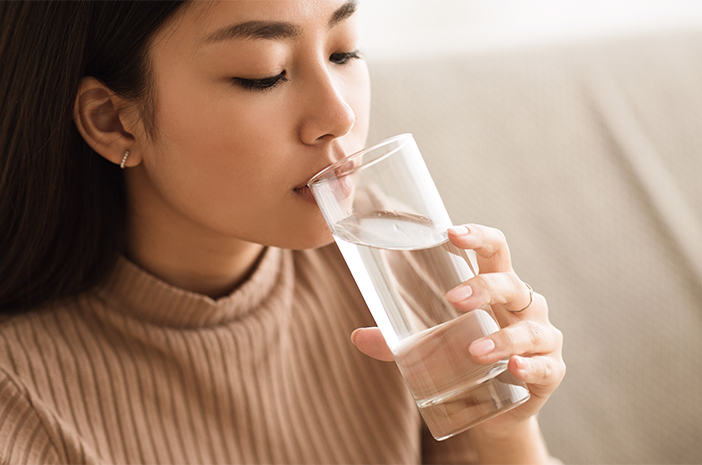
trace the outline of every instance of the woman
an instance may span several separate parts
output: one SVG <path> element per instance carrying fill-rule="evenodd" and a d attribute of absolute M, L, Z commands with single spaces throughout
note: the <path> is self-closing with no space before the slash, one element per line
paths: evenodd
<path fill-rule="evenodd" d="M 522 406 L 442 443 L 431 440 L 395 367 L 376 361 L 393 359 L 366 310 L 317 208 L 306 199 L 305 183 L 315 172 L 365 145 L 369 110 L 369 81 L 366 67 L 357 49 L 356 3 L 342 0 L 258 1 L 216 2 L 73 2 L 0 4 L 2 65 L 0 151 L 0 305 L 5 315 L 0 325 L 0 462 L 5 463 L 404 463 L 421 462 L 544 463 L 548 458 L 535 415 L 562 379 L 561 335 L 549 322 L 545 299 L 531 292 L 512 271 L 508 248 L 499 231 L 476 225 L 452 228 L 450 238 L 457 246 L 477 250 L 481 274 L 446 295 L 461 310 L 491 304 L 504 329 L 472 344 L 468 355 L 485 364 L 510 356 L 509 371 L 528 384 L 533 397 Z M 360 352 L 347 343 L 349 333 Z"/>

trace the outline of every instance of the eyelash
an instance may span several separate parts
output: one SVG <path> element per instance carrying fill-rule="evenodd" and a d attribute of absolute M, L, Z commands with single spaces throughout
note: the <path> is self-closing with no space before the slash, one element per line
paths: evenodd
<path fill-rule="evenodd" d="M 287 82 L 289 79 L 285 76 L 286 72 L 284 71 L 277 75 L 261 79 L 255 79 L 233 78 L 234 83 L 246 90 L 255 91 L 266 91 L 272 89 L 282 82 Z M 356 51 L 331 54 L 329 60 L 333 63 L 339 65 L 346 65 L 349 61 L 362 58 L 361 54 L 357 49 Z"/>
<path fill-rule="evenodd" d="M 284 71 L 277 75 L 261 79 L 255 79 L 233 78 L 234 83 L 246 90 L 257 91 L 264 91 L 272 89 L 280 82 L 287 82 L 288 78 L 285 76 L 286 72 Z"/>
<path fill-rule="evenodd" d="M 356 50 L 351 52 L 337 53 L 330 55 L 330 61 L 336 64 L 341 65 L 347 64 L 349 61 L 362 58 L 360 51 Z"/>

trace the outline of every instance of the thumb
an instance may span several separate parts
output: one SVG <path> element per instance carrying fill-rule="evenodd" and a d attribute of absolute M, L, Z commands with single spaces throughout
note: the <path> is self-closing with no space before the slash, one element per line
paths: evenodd
<path fill-rule="evenodd" d="M 377 327 L 372 327 L 370 328 L 359 328 L 353 331 L 351 338 L 352 343 L 363 353 L 375 359 L 382 361 L 394 361 L 393 355 L 386 343 L 380 331 Z"/>

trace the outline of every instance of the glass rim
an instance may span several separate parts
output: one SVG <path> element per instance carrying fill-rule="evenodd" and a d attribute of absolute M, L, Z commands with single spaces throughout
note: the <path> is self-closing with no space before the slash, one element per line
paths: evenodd
<path fill-rule="evenodd" d="M 398 151 L 404 144 L 394 150 L 385 153 L 367 162 L 356 166 L 341 173 L 335 173 L 336 169 L 352 160 L 362 156 L 367 153 L 394 142 L 399 139 L 413 138 L 413 134 L 409 133 L 403 133 L 386 139 L 371 146 L 364 148 L 345 157 L 325 168 L 316 174 L 305 184 L 310 187 L 314 184 L 318 184 L 329 179 L 329 173 L 334 172 L 334 180 L 356 172 L 361 169 L 366 168 L 384 159 Z"/>

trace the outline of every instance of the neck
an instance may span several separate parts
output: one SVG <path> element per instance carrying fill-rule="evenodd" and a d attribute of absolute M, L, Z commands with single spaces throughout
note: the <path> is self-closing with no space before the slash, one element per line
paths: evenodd
<path fill-rule="evenodd" d="M 152 238 L 135 238 L 131 238 L 126 256 L 145 270 L 162 280 L 178 288 L 205 295 L 215 299 L 229 294 L 237 288 L 253 271 L 264 248 L 260 245 L 250 243 L 225 251 L 208 249 L 205 244 L 183 243 L 177 245 L 177 241 L 163 241 Z"/>
<path fill-rule="evenodd" d="M 203 294 L 215 299 L 229 294 L 245 281 L 254 269 L 265 247 L 259 244 L 244 241 L 207 229 L 183 216 L 168 214 L 163 214 L 163 210 L 150 208 L 146 205 L 131 202 L 127 227 L 127 257 L 146 271 L 173 286 L 196 293 Z"/>

